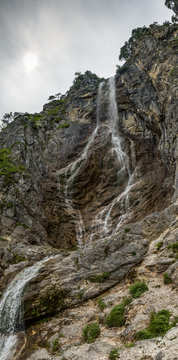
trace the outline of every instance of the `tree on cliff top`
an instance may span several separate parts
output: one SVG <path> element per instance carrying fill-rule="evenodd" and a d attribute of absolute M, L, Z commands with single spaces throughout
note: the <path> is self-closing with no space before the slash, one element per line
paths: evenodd
<path fill-rule="evenodd" d="M 165 0 L 165 4 L 169 9 L 173 10 L 176 15 L 173 15 L 172 17 L 172 21 L 174 22 L 178 21 L 178 0 Z"/>

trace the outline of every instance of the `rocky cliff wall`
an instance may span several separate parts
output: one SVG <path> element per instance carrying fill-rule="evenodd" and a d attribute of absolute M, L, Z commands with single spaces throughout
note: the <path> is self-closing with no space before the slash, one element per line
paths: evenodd
<path fill-rule="evenodd" d="M 30 283 L 29 291 L 25 296 L 25 317 L 31 340 L 27 341 L 26 349 L 21 359 L 26 359 L 35 347 L 43 348 L 42 352 L 28 358 L 62 359 L 62 355 L 57 356 L 51 342 L 56 339 L 56 332 L 67 332 L 61 346 L 68 359 L 88 359 L 91 344 L 81 347 L 81 330 L 84 319 L 89 322 L 99 316 L 94 301 L 91 305 L 90 300 L 104 293 L 109 307 L 117 302 L 117 298 L 128 294 L 128 286 L 133 280 L 141 277 L 149 281 L 152 292 L 146 297 L 145 314 L 149 314 L 149 302 L 155 301 L 154 311 L 170 305 L 166 295 L 166 289 L 161 293 L 157 290 L 157 297 L 161 296 L 161 304 L 155 299 L 154 286 L 159 289 L 163 272 L 167 270 L 172 278 L 173 287 L 177 284 L 175 252 L 171 253 L 172 246 L 177 242 L 176 221 L 176 168 L 177 152 L 176 148 L 177 120 L 177 24 L 151 27 L 150 33 L 135 42 L 131 57 L 117 73 L 114 79 L 103 80 L 89 72 L 78 77 L 66 95 L 45 105 L 39 114 L 25 114 L 18 117 L 0 133 L 0 159 L 2 169 L 0 175 L 0 240 L 1 262 L 1 291 L 9 280 L 22 268 L 47 254 L 58 253 L 59 257 L 49 262 Z M 133 301 L 126 325 L 119 334 L 114 330 L 111 335 L 103 328 L 103 337 L 94 348 L 93 358 L 106 360 L 112 345 L 122 344 L 122 331 L 124 335 L 124 341 L 131 341 L 135 331 L 142 327 L 143 317 L 135 319 L 134 314 L 138 305 Z M 68 309 L 74 306 L 85 306 L 76 309 L 81 312 L 81 323 L 76 319 L 72 322 L 77 335 L 67 329 L 67 319 L 71 316 L 77 317 L 74 309 L 73 316 Z M 32 325 L 44 318 L 48 325 L 45 333 L 42 325 Z M 104 337 L 107 338 L 105 351 L 103 347 Z M 53 320 L 47 322 L 47 316 L 54 316 Z M 159 350 L 159 345 L 154 351 L 155 357 Z M 175 308 L 173 304 L 170 310 L 175 314 Z M 49 351 L 45 349 L 50 338 Z M 141 355 L 128 355 L 140 359 Z M 174 287 L 170 295 L 174 299 Z M 149 357 L 153 345 L 150 342 Z M 161 250 L 156 251 L 159 242 Z"/>

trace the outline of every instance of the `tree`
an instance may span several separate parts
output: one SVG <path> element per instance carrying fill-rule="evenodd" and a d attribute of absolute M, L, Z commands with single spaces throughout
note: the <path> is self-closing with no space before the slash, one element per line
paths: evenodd
<path fill-rule="evenodd" d="M 55 97 L 58 99 L 60 99 L 62 94 L 61 93 L 57 93 L 56 95 L 55 93 Z"/>
<path fill-rule="evenodd" d="M 50 95 L 52 96 L 49 96 L 48 101 L 51 101 L 55 99 L 56 97 L 54 95 Z"/>
<path fill-rule="evenodd" d="M 172 16 L 172 20 L 173 22 L 177 22 L 178 20 L 178 1 L 176 0 L 165 0 L 165 4 L 169 9 L 174 10 L 172 11 L 176 14 Z"/>
<path fill-rule="evenodd" d="M 77 77 L 81 75 L 81 72 L 75 72 L 74 76 L 75 74 L 75 77 Z"/>
<path fill-rule="evenodd" d="M 2 126 L 3 128 L 7 126 L 12 120 L 13 122 L 13 116 L 12 112 L 8 113 L 5 113 L 1 121 L 2 121 Z"/>

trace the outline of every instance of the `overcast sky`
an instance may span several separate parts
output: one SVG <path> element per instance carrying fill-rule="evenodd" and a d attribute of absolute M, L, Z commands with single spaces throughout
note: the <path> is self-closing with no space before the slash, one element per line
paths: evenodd
<path fill-rule="evenodd" d="M 48 97 L 58 92 L 65 93 L 72 84 L 75 71 L 85 72 L 89 70 L 102 77 L 112 76 L 115 72 L 120 48 L 130 36 L 133 28 L 148 25 L 154 21 L 162 22 L 171 19 L 172 12 L 164 6 L 164 0 L 0 0 L 0 119 L 5 112 L 16 111 L 33 113 L 41 110 Z"/>

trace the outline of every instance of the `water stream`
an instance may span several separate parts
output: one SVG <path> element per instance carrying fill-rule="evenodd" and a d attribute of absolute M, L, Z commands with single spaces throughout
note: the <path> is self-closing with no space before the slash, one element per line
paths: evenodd
<path fill-rule="evenodd" d="M 115 77 L 111 77 L 105 82 L 100 83 L 98 90 L 97 101 L 97 110 L 96 115 L 97 119 L 95 128 L 88 140 L 87 144 L 79 157 L 65 168 L 60 170 L 60 172 L 64 179 L 63 190 L 61 185 L 60 188 L 60 196 L 64 200 L 68 214 L 72 217 L 75 223 L 76 231 L 76 237 L 78 242 L 78 246 L 82 247 L 86 242 L 90 242 L 96 239 L 115 233 L 115 229 L 113 229 L 111 218 L 112 212 L 116 204 L 120 203 L 123 213 L 120 217 L 116 227 L 118 228 L 128 216 L 129 204 L 129 192 L 134 184 L 133 177 L 133 173 L 130 169 L 129 161 L 129 157 L 123 149 L 122 142 L 122 137 L 119 132 L 118 125 L 118 113 L 116 97 Z M 86 231 L 84 222 L 80 211 L 76 206 L 73 199 L 73 185 L 84 163 L 88 158 L 90 149 L 100 129 L 106 138 L 110 139 L 111 144 L 110 155 L 108 152 L 108 156 L 116 157 L 118 170 L 117 177 L 119 183 L 119 179 L 125 176 L 127 179 L 125 187 L 121 193 L 118 185 L 118 195 L 112 200 L 110 204 L 101 209 L 94 218 L 92 222 L 89 234 L 86 240 Z M 131 152 L 133 147 L 131 143 Z"/>
<path fill-rule="evenodd" d="M 26 268 L 16 275 L 14 279 L 10 283 L 4 293 L 0 302 L 0 360 L 12 360 L 12 357 L 16 350 L 17 334 L 16 336 L 17 331 L 21 331 L 24 330 L 24 322 L 23 305 L 22 307 L 23 300 L 23 296 L 27 283 L 37 274 L 39 270 L 45 262 L 51 259 L 56 257 L 56 255 L 44 259 L 35 263 L 34 265 Z"/>
<path fill-rule="evenodd" d="M 118 171 L 117 175 L 118 179 L 126 173 L 128 178 L 124 190 L 120 193 L 112 200 L 110 204 L 101 209 L 95 217 L 92 223 L 90 235 L 88 237 L 88 241 L 91 242 L 95 239 L 102 238 L 111 234 L 115 234 L 118 229 L 126 218 L 128 217 L 129 205 L 129 192 L 134 184 L 133 178 L 133 174 L 130 169 L 129 163 L 129 159 L 127 155 L 122 148 L 122 138 L 119 133 L 118 124 L 118 114 L 116 97 L 115 78 L 111 77 L 108 81 L 108 90 L 104 96 L 107 96 L 109 101 L 108 108 L 108 116 L 107 120 L 104 124 L 105 127 L 107 127 L 107 135 L 111 137 L 112 148 L 110 153 L 115 154 L 118 164 Z M 114 229 L 111 219 L 111 214 L 114 207 L 119 202 L 124 209 L 124 214 L 120 216 L 119 221 Z M 132 150 L 132 144 L 131 146 L 131 152 Z M 118 189 L 119 192 L 119 186 Z"/>
<path fill-rule="evenodd" d="M 89 151 L 98 133 L 98 130 L 100 125 L 99 121 L 100 117 L 100 112 L 101 100 L 103 97 L 103 87 L 104 83 L 103 82 L 99 84 L 97 100 L 97 117 L 96 126 L 94 130 L 89 138 L 87 143 L 83 151 L 79 157 L 65 168 L 64 177 L 64 183 L 65 183 L 63 192 L 61 189 L 61 186 L 59 186 L 60 191 L 60 195 L 63 199 L 66 205 L 66 209 L 69 215 L 73 218 L 75 222 L 76 232 L 76 236 L 79 248 L 84 245 L 84 240 L 85 228 L 84 224 L 80 210 L 76 208 L 73 202 L 72 196 L 73 188 L 73 184 L 81 168 L 83 163 L 87 160 Z M 59 172 L 63 172 L 63 170 Z"/>

